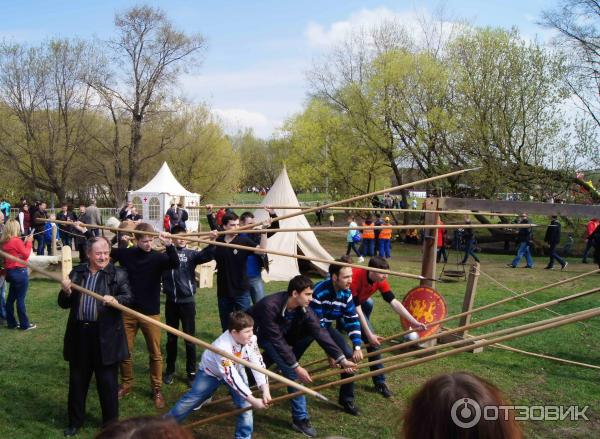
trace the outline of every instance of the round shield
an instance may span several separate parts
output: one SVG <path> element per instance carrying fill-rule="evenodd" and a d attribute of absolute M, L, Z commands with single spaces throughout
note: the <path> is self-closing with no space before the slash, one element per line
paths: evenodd
<path fill-rule="evenodd" d="M 445 300 L 442 295 L 432 288 L 419 286 L 409 291 L 404 298 L 402 303 L 415 319 L 427 325 L 427 329 L 423 331 L 418 331 L 419 339 L 428 336 L 437 332 L 441 324 L 431 325 L 429 324 L 446 318 L 447 314 L 447 305 Z M 401 318 L 402 327 L 406 330 L 410 329 L 410 324 L 406 319 Z"/>

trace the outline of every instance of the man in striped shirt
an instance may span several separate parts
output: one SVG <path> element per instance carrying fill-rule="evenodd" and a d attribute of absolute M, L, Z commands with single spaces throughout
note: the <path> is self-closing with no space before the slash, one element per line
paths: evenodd
<path fill-rule="evenodd" d="M 315 286 L 310 307 L 320 320 L 320 325 L 328 331 L 334 341 L 343 352 L 347 359 L 359 362 L 363 357 L 361 349 L 362 342 L 361 335 L 361 324 L 354 304 L 350 286 L 352 282 L 352 268 L 339 265 L 334 262 L 329 267 L 330 278 L 319 283 Z M 340 386 L 339 402 L 346 412 L 355 416 L 359 416 L 359 409 L 354 403 L 354 382 Z M 314 340 L 310 337 L 306 337 L 303 341 L 299 350 L 303 352 Z M 353 350 L 349 347 L 344 336 L 340 331 L 340 329 L 347 334 L 353 344 Z M 340 378 L 346 378 L 354 374 L 342 373 Z M 332 324 L 336 322 L 336 328 Z"/>

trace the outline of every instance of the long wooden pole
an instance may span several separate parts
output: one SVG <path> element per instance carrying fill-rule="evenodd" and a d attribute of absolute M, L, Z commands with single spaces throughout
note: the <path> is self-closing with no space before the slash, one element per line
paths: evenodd
<path fill-rule="evenodd" d="M 407 225 L 370 226 L 338 226 L 326 227 L 326 226 L 302 228 L 291 228 L 259 229 L 247 229 L 242 231 L 242 233 L 265 233 L 265 230 L 278 233 L 283 232 L 326 232 L 356 230 L 377 230 L 390 229 L 395 230 L 418 229 L 437 229 L 441 228 L 450 229 L 505 229 L 509 228 L 514 229 L 523 228 L 540 227 L 536 224 L 513 224 L 509 225 L 503 224 L 441 224 L 423 225 L 425 224 L 413 225 Z M 230 230 L 218 231 L 216 235 L 236 234 L 240 233 L 239 228 Z M 185 236 L 206 236 L 211 232 L 193 232 L 182 234 Z"/>
<path fill-rule="evenodd" d="M 315 391 L 298 383 L 248 361 L 237 357 L 231 353 L 216 347 L 211 344 L 169 326 L 123 305 L 117 303 L 108 305 L 147 323 L 154 325 L 187 341 L 195 344 L 218 354 L 235 362 L 257 371 L 298 390 L 302 393 L 306 393 L 323 400 L 327 400 L 327 398 Z M 25 265 L 32 270 L 40 273 L 49 278 L 61 283 L 63 279 L 57 274 L 52 273 L 40 268 L 0 250 L 0 256 Z M 103 297 L 92 291 L 73 283 L 72 288 L 78 291 L 94 298 L 102 303 Z"/>
<path fill-rule="evenodd" d="M 302 210 L 274 218 L 273 221 L 278 221 L 309 213 L 322 209 L 328 209 L 337 206 L 350 203 L 367 198 L 382 194 L 389 192 L 395 192 L 407 188 L 458 175 L 475 170 L 480 169 L 481 168 L 470 168 L 456 171 L 415 181 L 390 188 L 380 190 L 338 201 L 333 202 L 320 206 L 313 207 Z M 245 230 L 254 227 L 254 224 L 244 226 L 240 227 L 240 230 Z"/>
<path fill-rule="evenodd" d="M 587 296 L 600 291 L 600 287 L 549 301 L 541 304 L 507 313 L 488 319 L 478 322 L 453 328 L 445 328 L 444 332 L 428 336 L 421 339 L 413 340 L 395 345 L 388 348 L 364 354 L 364 358 L 366 358 L 397 350 L 406 349 L 415 345 L 421 343 L 440 337 L 452 335 L 460 338 L 454 342 L 436 345 L 426 349 L 417 351 L 413 355 L 417 355 L 426 354 L 435 350 L 454 346 L 458 344 L 473 341 L 484 338 L 503 334 L 507 331 L 513 330 L 508 328 L 479 336 L 473 336 L 469 339 L 461 338 L 458 334 L 465 331 L 487 325 L 536 311 L 542 308 L 552 306 Z M 410 353 L 405 353 L 394 356 L 383 358 L 379 360 L 358 364 L 359 369 L 381 364 L 397 359 L 403 358 L 412 354 Z M 339 370 L 335 371 L 330 371 L 313 376 L 313 381 L 323 378 L 339 374 Z M 274 390 L 283 387 L 283 385 L 276 385 L 271 387 Z M 213 402 L 215 404 L 228 398 L 224 398 Z M 564 317 L 562 315 L 553 319 L 560 319 Z"/>
<path fill-rule="evenodd" d="M 251 247 L 217 241 L 213 241 L 189 237 L 185 237 L 181 235 L 173 235 L 166 233 L 140 231 L 127 229 L 120 229 L 112 227 L 79 223 L 82 226 L 88 228 L 99 228 L 105 230 L 109 230 L 117 232 L 125 232 L 154 236 L 163 236 L 172 239 L 180 239 L 185 238 L 186 241 L 235 249 L 261 253 L 265 253 L 304 260 L 311 262 L 315 261 L 327 264 L 332 264 L 333 260 L 305 256 L 282 252 L 274 250 L 267 250 L 256 247 Z M 388 270 L 354 264 L 340 262 L 336 262 L 338 265 L 355 268 L 359 268 L 380 273 L 401 277 L 421 280 L 426 278 L 419 275 Z M 58 224 L 74 225 L 72 222 L 46 219 L 41 219 L 38 221 L 49 222 L 54 222 Z M 262 233 L 267 233 L 267 229 Z"/>
<path fill-rule="evenodd" d="M 574 322 L 586 320 L 600 315 L 600 308 L 595 308 L 579 313 L 574 313 L 569 315 L 540 322 L 526 329 L 521 327 L 511 328 L 512 332 L 496 338 L 490 339 L 486 339 L 471 343 L 466 346 L 452 349 L 447 351 L 382 368 L 375 371 L 365 373 L 323 384 L 313 387 L 314 390 L 320 390 L 360 380 L 425 363 L 472 350 L 478 348 L 544 331 L 566 325 Z M 200 420 L 186 425 L 187 428 L 195 427 L 213 422 L 227 417 L 236 415 L 251 409 L 251 407 L 238 409 Z M 274 398 L 271 403 L 276 403 L 292 399 L 300 395 L 302 392 L 295 392 Z"/>
<path fill-rule="evenodd" d="M 478 312 L 521 298 L 525 297 L 538 292 L 559 286 L 582 278 L 600 272 L 600 268 L 592 271 L 556 282 L 513 296 L 507 297 L 498 301 L 475 308 L 469 311 L 462 312 L 427 324 L 430 326 L 440 325 L 447 322 Z M 386 337 L 382 340 L 384 342 L 399 338 L 415 330 L 409 329 L 393 335 Z M 313 361 L 303 365 L 305 368 L 312 365 L 325 362 L 328 360 L 326 358 Z M 438 333 L 436 337 L 440 336 Z"/>
<path fill-rule="evenodd" d="M 345 207 L 335 206 L 327 208 L 328 210 L 345 211 L 372 211 L 395 212 L 405 212 L 418 214 L 425 213 L 453 214 L 458 215 L 474 215 L 517 217 L 519 214 L 510 213 L 482 212 L 476 212 L 468 210 L 438 210 L 416 209 L 387 208 L 383 207 Z M 318 209 L 323 209 L 323 206 L 288 206 L 252 204 L 233 204 L 231 205 L 216 205 L 190 206 L 185 209 L 196 209 L 209 208 L 218 209 L 222 208 L 241 209 L 261 209 L 268 208 L 282 210 L 295 210 L 299 209 L 305 211 L 314 207 Z"/>

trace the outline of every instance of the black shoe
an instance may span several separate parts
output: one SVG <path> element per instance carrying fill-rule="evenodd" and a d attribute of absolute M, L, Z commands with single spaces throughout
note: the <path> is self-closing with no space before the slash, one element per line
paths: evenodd
<path fill-rule="evenodd" d="M 309 419 L 296 420 L 294 419 L 292 423 L 292 428 L 308 437 L 316 437 L 317 435 L 316 429 L 311 425 Z"/>
<path fill-rule="evenodd" d="M 67 437 L 75 436 L 78 432 L 78 428 L 69 426 L 70 427 L 65 428 L 63 432 L 64 436 Z"/>
<path fill-rule="evenodd" d="M 567 265 L 568 267 L 568 262 L 565 261 L 564 265 L 561 266 L 561 271 L 565 269 L 566 269 Z"/>
<path fill-rule="evenodd" d="M 163 380 L 164 384 L 171 385 L 174 381 L 174 373 L 165 373 L 164 377 L 163 375 Z"/>
<path fill-rule="evenodd" d="M 554 267 L 550 266 L 547 266 L 543 269 L 548 270 L 554 270 Z"/>
<path fill-rule="evenodd" d="M 339 403 L 343 408 L 345 412 L 354 416 L 359 416 L 360 412 L 359 408 L 355 405 L 354 401 L 339 401 Z"/>
<path fill-rule="evenodd" d="M 385 382 L 383 383 L 379 383 L 375 384 L 375 389 L 377 393 L 379 393 L 386 398 L 389 398 L 393 395 Z"/>

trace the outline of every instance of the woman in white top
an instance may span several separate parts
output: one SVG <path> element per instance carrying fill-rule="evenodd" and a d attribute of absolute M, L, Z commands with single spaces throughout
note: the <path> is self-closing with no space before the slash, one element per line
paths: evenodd
<path fill-rule="evenodd" d="M 346 239 L 347 243 L 347 248 L 346 255 L 350 255 L 352 249 L 358 257 L 358 262 L 364 262 L 364 259 L 359 252 L 356 247 L 356 242 L 360 242 L 360 233 L 356 228 L 348 230 Z M 357 227 L 357 223 L 354 220 L 354 216 L 350 215 L 347 219 L 348 225 L 350 227 Z"/>

